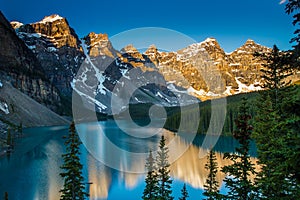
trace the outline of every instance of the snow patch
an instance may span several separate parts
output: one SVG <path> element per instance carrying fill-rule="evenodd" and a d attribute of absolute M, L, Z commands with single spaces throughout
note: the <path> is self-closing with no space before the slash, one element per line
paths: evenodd
<path fill-rule="evenodd" d="M 76 83 L 77 81 L 86 86 L 88 88 L 85 88 L 81 86 L 81 88 L 86 89 L 90 89 L 95 90 L 89 86 L 87 86 L 85 82 L 88 78 L 86 73 L 87 73 L 89 69 L 87 67 L 84 72 L 80 75 L 82 76 L 77 77 L 77 80 L 75 79 L 72 80 L 72 82 L 70 82 L 71 87 L 82 97 L 84 97 L 88 100 L 92 102 L 99 108 L 103 110 L 107 108 L 106 106 L 99 101 L 95 99 L 95 96 L 91 96 L 87 94 L 86 94 L 84 90 L 83 91 L 79 88 L 76 87 Z M 88 53 L 87 47 L 83 40 L 81 40 L 81 45 L 83 49 L 84 53 L 86 57 L 85 63 L 90 64 L 93 69 L 95 72 L 95 76 L 99 82 L 99 83 L 95 92 L 92 93 L 95 95 L 98 93 L 105 95 L 107 90 L 103 84 L 106 78 L 103 74 L 93 63 Z"/>
<path fill-rule="evenodd" d="M 59 51 L 54 47 L 49 47 L 46 49 L 50 52 L 54 52 Z"/>
<path fill-rule="evenodd" d="M 17 29 L 24 25 L 23 23 L 16 21 L 11 21 L 13 22 L 10 22 L 13 26 L 14 24 L 14 28 Z"/>
<path fill-rule="evenodd" d="M 120 69 L 120 71 L 123 77 L 124 77 L 130 80 L 130 77 L 127 75 L 126 74 L 128 71 L 128 69 Z"/>
<path fill-rule="evenodd" d="M 182 91 L 177 89 L 173 83 L 175 83 L 175 81 L 171 81 L 167 83 L 169 84 L 168 85 L 167 88 L 173 92 L 181 93 L 188 94 L 188 92 L 186 90 Z"/>
<path fill-rule="evenodd" d="M 8 105 L 4 102 L 0 102 L 0 110 L 4 112 L 5 114 L 9 114 L 10 113 L 9 110 Z"/>
<path fill-rule="evenodd" d="M 219 97 L 222 95 L 214 93 L 210 91 L 207 92 L 202 89 L 198 90 L 194 89 L 193 87 L 189 87 L 187 91 L 188 91 L 189 94 L 195 94 L 199 96 L 215 97 Z"/>
<path fill-rule="evenodd" d="M 160 98 L 165 100 L 166 101 L 170 103 L 170 100 L 168 99 L 159 92 L 157 92 L 155 96 L 160 97 Z"/>
<path fill-rule="evenodd" d="M 63 18 L 61 16 L 57 15 L 52 15 L 50 16 L 45 17 L 42 21 L 38 22 L 41 23 L 50 23 L 58 20 L 62 20 Z"/>
<path fill-rule="evenodd" d="M 192 87 L 189 87 L 187 91 L 188 91 L 189 94 L 196 94 L 200 96 L 205 96 L 207 94 L 203 89 L 197 90 Z"/>
<path fill-rule="evenodd" d="M 27 46 L 28 48 L 32 50 L 35 49 L 36 49 L 36 45 L 31 45 L 33 46 Z"/>
<path fill-rule="evenodd" d="M 244 93 L 247 92 L 258 91 L 264 89 L 260 86 L 260 82 L 257 82 L 257 81 L 253 83 L 248 86 L 240 81 L 239 79 L 243 78 L 241 77 L 236 77 L 235 79 L 238 85 L 238 89 L 237 93 L 234 94 Z"/>
<path fill-rule="evenodd" d="M 232 86 L 226 86 L 226 89 L 223 94 L 226 95 L 230 96 L 231 94 L 232 96 L 231 89 L 232 91 Z"/>

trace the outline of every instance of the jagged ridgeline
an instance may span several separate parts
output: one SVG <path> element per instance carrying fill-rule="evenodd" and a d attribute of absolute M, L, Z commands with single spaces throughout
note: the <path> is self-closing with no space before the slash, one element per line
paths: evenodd
<path fill-rule="evenodd" d="M 71 115 L 71 99 L 73 90 L 82 97 L 85 105 L 90 104 L 91 109 L 96 106 L 96 111 L 104 116 L 122 114 L 130 106 L 147 108 L 147 105 L 156 104 L 168 108 L 169 117 L 179 105 L 186 106 L 214 98 L 229 96 L 242 93 L 261 90 L 262 79 L 260 70 L 263 66 L 264 61 L 252 54 L 256 52 L 264 53 L 272 50 L 270 48 L 260 45 L 251 40 L 247 40 L 241 47 L 230 53 L 226 53 L 214 38 L 209 38 L 202 42 L 193 44 L 187 47 L 174 52 L 168 52 L 160 51 L 155 45 L 151 45 L 146 51 L 142 53 L 132 45 L 128 45 L 120 50 L 116 50 L 106 34 L 89 33 L 80 40 L 75 30 L 71 28 L 66 18 L 56 15 L 51 15 L 38 22 L 26 24 L 14 21 L 10 24 L 15 30 L 16 35 L 12 36 L 13 43 L 21 46 L 27 52 L 22 60 L 29 60 L 38 64 L 33 64 L 35 70 L 28 70 L 34 73 L 38 73 L 41 79 L 49 82 L 52 90 L 43 92 L 47 98 L 41 98 L 37 95 L 32 95 L 35 99 L 39 98 L 47 102 L 48 107 L 61 114 Z M 206 83 L 204 76 L 209 76 L 223 83 L 217 87 L 212 84 Z M 127 94 L 126 91 L 132 89 L 130 85 L 141 86 L 132 94 Z M 30 93 L 32 87 L 24 88 L 27 84 L 22 84 L 21 90 Z M 12 74 L 11 68 L 6 65 L 2 70 Z M 7 30 L 13 35 L 14 31 L 6 21 Z M 113 105 L 117 108 L 112 112 L 112 99 L 114 95 L 116 101 Z M 91 99 L 87 91 L 96 91 L 95 95 Z M 300 74 L 295 72 L 294 81 L 300 80 Z M 116 91 L 125 86 L 125 92 L 116 94 Z M 35 80 L 28 76 L 26 83 Z M 139 117 L 140 111 L 131 113 Z M 16 48 L 7 43 L 7 48 Z M 12 51 L 11 56 L 20 54 Z M 15 78 L 16 88 L 19 79 Z M 54 110 L 54 103 L 59 105 Z M 217 73 L 221 76 L 213 77 Z M 129 99 L 129 104 L 124 99 Z M 50 88 L 45 84 L 44 88 Z"/>

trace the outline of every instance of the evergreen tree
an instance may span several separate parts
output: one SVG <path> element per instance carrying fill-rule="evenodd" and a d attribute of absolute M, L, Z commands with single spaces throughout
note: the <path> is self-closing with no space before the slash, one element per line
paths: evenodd
<path fill-rule="evenodd" d="M 7 131 L 7 142 L 6 140 L 7 145 L 10 145 L 8 146 L 12 145 L 12 138 L 10 128 L 8 128 Z"/>
<path fill-rule="evenodd" d="M 293 14 L 293 19 L 294 17 L 293 24 L 294 26 L 298 25 L 299 27 L 300 23 L 300 12 L 299 14 L 300 8 L 300 0 L 288 0 L 288 3 L 286 5 L 285 10 L 288 15 Z M 300 30 L 298 27 L 294 33 L 296 36 L 293 38 L 292 38 L 291 42 L 297 42 L 298 47 L 300 43 Z"/>
<path fill-rule="evenodd" d="M 170 165 L 168 161 L 168 152 L 169 152 L 168 148 L 165 143 L 167 141 L 166 140 L 163 135 L 160 140 L 159 149 L 156 160 L 158 169 L 158 198 L 156 199 L 163 200 L 172 200 L 175 198 L 173 197 L 172 196 L 172 191 L 171 187 L 172 181 L 170 175 L 170 171 L 169 169 Z"/>
<path fill-rule="evenodd" d="M 80 151 L 79 147 L 81 143 L 78 134 L 76 133 L 75 126 L 74 122 L 72 122 L 69 129 L 69 133 L 67 137 L 65 137 L 66 139 L 65 144 L 67 153 L 62 155 L 64 162 L 64 164 L 60 167 L 62 168 L 64 172 L 60 174 L 64 181 L 63 189 L 60 192 L 62 193 L 61 198 L 61 200 L 82 200 L 89 196 L 85 191 L 85 186 L 83 182 L 84 179 L 82 175 L 82 170 L 83 166 L 80 162 L 79 154 L 80 156 Z"/>
<path fill-rule="evenodd" d="M 295 115 L 292 111 L 284 112 L 285 109 L 289 104 L 285 105 L 285 98 L 289 98 L 293 96 L 291 92 L 287 97 L 280 99 L 280 106 L 274 106 L 269 93 L 265 92 L 260 96 L 257 112 L 255 119 L 254 137 L 258 148 L 258 158 L 262 168 L 257 177 L 257 184 L 260 196 L 263 199 L 295 199 L 299 198 L 299 149 L 299 127 L 300 123 L 299 116 Z M 278 107 L 285 108 L 278 111 Z"/>
<path fill-rule="evenodd" d="M 290 68 L 288 65 L 288 60 L 287 55 L 280 51 L 276 45 L 274 45 L 272 51 L 267 53 L 256 53 L 255 56 L 257 56 L 264 60 L 263 69 L 261 69 L 262 75 L 263 81 L 264 79 L 264 83 L 263 87 L 269 90 L 272 101 L 274 106 L 278 106 L 279 102 L 279 100 L 283 97 L 279 95 L 281 94 L 279 90 L 287 86 L 291 83 L 290 81 L 286 81 L 286 78 L 291 75 Z"/>
<path fill-rule="evenodd" d="M 251 135 L 253 127 L 249 123 L 250 118 L 251 120 L 251 116 L 249 113 L 247 103 L 245 98 L 243 98 L 242 104 L 239 109 L 239 115 L 235 121 L 236 129 L 233 133 L 234 138 L 239 141 L 239 147 L 236 148 L 236 153 L 233 154 L 227 153 L 224 154 L 224 158 L 231 160 L 233 164 L 223 167 L 222 170 L 227 176 L 224 181 L 226 185 L 226 187 L 230 189 L 227 196 L 226 194 L 226 198 L 231 199 L 239 199 L 244 200 L 253 199 L 255 189 L 254 187 L 254 183 L 250 180 L 250 176 L 256 174 L 253 163 L 251 163 L 249 152 L 250 146 Z"/>
<path fill-rule="evenodd" d="M 216 179 L 216 175 L 218 171 L 218 165 L 217 165 L 215 152 L 212 150 L 210 150 L 209 154 L 207 157 L 207 162 L 205 165 L 205 169 L 209 171 L 208 177 L 204 186 L 204 191 L 203 195 L 207 197 L 206 200 L 210 200 L 221 199 L 221 197 L 219 193 L 219 184 L 217 180 Z"/>
<path fill-rule="evenodd" d="M 187 189 L 186 188 L 186 184 L 184 184 L 182 189 L 181 192 L 181 198 L 180 196 L 179 200 L 187 200 L 189 196 L 188 193 Z"/>
<path fill-rule="evenodd" d="M 143 194 L 142 199 L 147 200 L 155 200 L 157 199 L 158 187 L 158 183 L 156 171 L 155 160 L 153 157 L 151 150 L 150 152 L 146 162 L 147 176 L 145 180 L 146 184 Z"/>
<path fill-rule="evenodd" d="M 8 200 L 8 192 L 5 192 L 4 199 L 4 200 Z"/>
<path fill-rule="evenodd" d="M 279 116 L 272 106 L 271 96 L 267 95 L 260 98 L 260 108 L 255 119 L 256 122 L 255 125 L 254 137 L 256 141 L 258 149 L 258 153 L 259 163 L 262 167 L 260 172 L 259 172 L 256 180 L 258 189 L 259 197 L 263 199 L 273 199 L 277 197 L 282 198 L 282 191 L 280 188 L 281 186 L 285 187 L 284 175 L 280 173 L 276 174 L 276 169 L 280 163 L 285 162 L 284 153 L 279 151 L 281 151 L 280 146 L 282 145 L 280 140 L 278 140 L 278 133 L 277 126 L 279 122 Z"/>
<path fill-rule="evenodd" d="M 272 53 L 261 56 L 266 61 L 265 69 L 261 71 L 264 73 L 263 77 L 266 81 L 265 87 L 268 91 L 261 93 L 257 107 L 257 115 L 255 119 L 255 126 L 254 135 L 258 148 L 258 156 L 262 169 L 257 178 L 257 182 L 260 198 L 271 199 L 293 199 L 299 197 L 299 180 L 300 176 L 299 172 L 300 162 L 299 156 L 300 144 L 299 134 L 300 122 L 300 114 L 294 111 L 299 103 L 299 92 L 297 95 L 296 86 L 290 86 L 290 82 L 284 81 L 290 74 L 291 76 L 289 59 L 274 46 Z"/>

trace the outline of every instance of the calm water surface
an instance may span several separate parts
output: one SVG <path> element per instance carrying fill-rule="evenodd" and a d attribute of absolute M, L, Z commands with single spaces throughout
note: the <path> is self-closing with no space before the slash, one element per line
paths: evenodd
<path fill-rule="evenodd" d="M 91 184 L 86 184 L 90 194 L 90 199 L 126 200 L 141 199 L 144 187 L 144 181 L 145 175 L 140 173 L 129 173 L 123 171 L 143 171 L 144 167 L 144 160 L 133 160 L 125 154 L 123 155 L 114 155 L 103 141 L 103 136 L 100 135 L 94 127 L 100 125 L 105 135 L 112 143 L 128 152 L 146 152 L 157 147 L 160 136 L 152 136 L 147 139 L 137 138 L 127 134 L 120 130 L 113 120 L 103 122 L 84 124 L 77 127 L 79 131 L 85 132 L 84 143 L 89 144 L 88 150 L 81 144 L 81 160 L 84 167 L 83 172 L 86 182 Z M 62 186 L 63 182 L 59 175 L 62 162 L 61 154 L 65 152 L 63 136 L 68 133 L 68 127 L 45 127 L 41 128 L 30 128 L 24 130 L 24 137 L 16 142 L 16 147 L 14 152 L 10 157 L 0 157 L 0 198 L 7 190 L 10 200 L 55 200 L 59 199 L 59 191 Z M 206 152 L 201 146 L 204 136 L 197 136 L 192 145 L 188 145 L 183 139 L 168 131 L 163 131 L 168 140 L 176 138 L 176 148 L 181 149 L 186 149 L 188 150 L 171 164 L 171 173 L 173 180 L 173 195 L 177 200 L 184 182 L 186 183 L 189 194 L 191 200 L 201 199 L 207 172 L 204 167 L 206 162 L 206 157 L 199 158 L 199 152 Z M 220 137 L 215 147 L 217 154 L 217 160 L 219 168 L 230 163 L 226 160 L 222 159 L 224 152 L 232 152 L 237 144 L 231 137 Z M 121 171 L 111 168 L 101 163 L 96 155 L 109 158 L 113 161 L 113 165 L 118 165 L 118 169 L 124 169 Z M 217 179 L 221 184 L 224 177 L 223 173 L 217 173 Z M 130 126 L 126 128 L 126 132 L 130 131 L 134 134 L 140 134 L 134 127 L 131 131 Z M 222 183 L 220 187 L 222 193 L 227 193 Z M 255 146 L 251 152 L 253 158 L 255 155 Z M 152 133 L 151 128 L 148 133 Z M 92 154 L 97 151 L 97 155 Z"/>

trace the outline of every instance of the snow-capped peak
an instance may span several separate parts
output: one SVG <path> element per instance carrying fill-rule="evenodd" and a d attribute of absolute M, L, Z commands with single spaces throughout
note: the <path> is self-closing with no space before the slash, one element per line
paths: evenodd
<path fill-rule="evenodd" d="M 42 21 L 39 22 L 42 23 L 47 23 L 54 22 L 55 21 L 64 19 L 64 18 L 56 14 L 50 16 L 46 16 Z"/>
<path fill-rule="evenodd" d="M 203 41 L 207 43 L 216 42 L 216 39 L 214 38 L 207 38 L 207 39 Z"/>
<path fill-rule="evenodd" d="M 24 25 L 23 23 L 17 21 L 14 21 L 10 22 L 10 23 L 14 29 L 17 29 Z"/>

